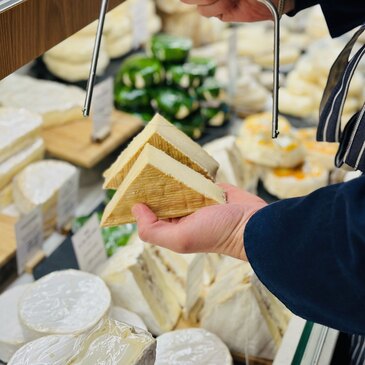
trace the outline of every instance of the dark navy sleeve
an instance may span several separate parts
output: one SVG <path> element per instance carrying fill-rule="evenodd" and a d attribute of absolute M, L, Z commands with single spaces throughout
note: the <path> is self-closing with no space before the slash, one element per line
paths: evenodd
<path fill-rule="evenodd" d="M 278 297 L 292 312 L 306 319 L 352 334 L 365 334 L 365 177 L 361 177 L 349 182 L 326 187 L 318 190 L 306 197 L 284 200 L 272 204 L 254 214 L 247 224 L 244 235 L 245 248 L 249 261 L 258 277 L 272 293 Z"/>
<path fill-rule="evenodd" d="M 334 0 L 295 0 L 295 10 L 287 15 L 294 16 L 300 11 L 313 5 L 320 4 L 326 20 L 330 33 L 332 37 L 337 37 L 361 25 L 365 22 L 365 2 L 361 0 L 348 0 L 344 1 Z"/>

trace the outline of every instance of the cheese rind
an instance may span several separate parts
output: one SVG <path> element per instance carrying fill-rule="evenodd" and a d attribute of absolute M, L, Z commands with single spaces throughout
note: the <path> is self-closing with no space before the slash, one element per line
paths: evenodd
<path fill-rule="evenodd" d="M 146 331 L 147 331 L 147 328 L 140 316 L 133 312 L 127 310 L 123 308 L 117 306 L 113 306 L 110 312 L 110 318 L 111 318 L 119 322 L 125 323 L 132 326 L 140 328 Z"/>
<path fill-rule="evenodd" d="M 104 282 L 97 276 L 87 273 L 75 270 L 67 270 L 49 274 L 31 285 L 19 301 L 19 316 L 27 338 L 32 339 L 51 334 L 80 334 L 90 329 L 98 323 L 108 312 L 111 304 L 111 296 L 109 291 Z"/>
<path fill-rule="evenodd" d="M 102 226 L 113 226 L 128 223 L 135 222 L 135 218 L 131 212 L 132 207 L 137 203 L 142 203 L 147 204 L 154 213 L 161 219 L 179 217 L 185 216 L 194 212 L 198 209 L 209 205 L 225 203 L 225 198 L 223 190 L 205 177 L 156 148 L 151 145 L 146 144 L 142 152 L 112 199 L 105 209 L 101 222 Z"/>
<path fill-rule="evenodd" d="M 2 189 L 0 191 L 0 210 L 12 204 L 13 202 L 12 184 L 10 183 Z"/>
<path fill-rule="evenodd" d="M 29 343 L 16 352 L 8 364 L 10 365 L 30 364 L 35 365 L 79 365 L 102 364 L 125 365 L 153 365 L 155 360 L 156 342 L 148 332 L 110 319 L 106 319 L 99 323 L 96 327 L 84 334 L 80 335 L 53 335 L 43 337 Z"/>
<path fill-rule="evenodd" d="M 108 170 L 104 173 L 105 181 L 104 188 L 111 189 L 117 189 L 124 179 L 147 143 L 163 151 L 173 158 L 179 161 L 210 179 L 214 180 L 217 171 L 219 166 L 217 162 L 196 143 L 161 116 L 157 114 L 147 125 L 141 133 L 137 135 Z"/>

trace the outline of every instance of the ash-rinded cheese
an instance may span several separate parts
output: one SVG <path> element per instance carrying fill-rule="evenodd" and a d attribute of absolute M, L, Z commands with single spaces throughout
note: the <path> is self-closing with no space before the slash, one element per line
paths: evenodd
<path fill-rule="evenodd" d="M 0 295 L 0 361 L 7 363 L 15 352 L 26 343 L 26 341 L 23 330 L 18 318 L 18 304 L 19 300 L 29 286 L 29 283 L 24 285 L 20 285 L 10 289 Z"/>
<path fill-rule="evenodd" d="M 232 365 L 233 361 L 227 346 L 215 335 L 203 329 L 195 328 L 188 329 L 183 329 L 163 334 L 157 338 L 157 348 L 155 365 Z"/>
<path fill-rule="evenodd" d="M 110 319 L 107 319 L 100 322 L 96 327 L 84 334 L 80 335 L 52 335 L 43 337 L 29 343 L 24 346 L 15 353 L 8 365 L 89 365 L 93 364 L 106 365 L 154 365 L 156 355 L 156 342 L 148 332 Z"/>
<path fill-rule="evenodd" d="M 84 91 L 77 87 L 66 85 L 51 81 L 34 79 L 30 77 L 13 74 L 0 81 L 0 105 L 17 108 L 24 108 L 28 110 L 41 115 L 43 120 L 43 127 L 48 127 L 65 123 L 82 118 L 82 108 L 85 96 Z"/>
<path fill-rule="evenodd" d="M 110 318 L 111 318 L 119 322 L 125 323 L 132 326 L 140 328 L 147 331 L 147 328 L 140 316 L 133 312 L 127 310 L 123 308 L 117 306 L 113 306 L 110 312 Z"/>
<path fill-rule="evenodd" d="M 104 187 L 108 189 L 117 189 L 124 179 L 147 143 L 163 151 L 170 156 L 207 177 L 214 180 L 217 171 L 219 166 L 215 160 L 197 144 L 165 119 L 161 115 L 157 114 L 147 125 L 142 132 L 137 135 L 109 169 L 104 173 L 105 181 Z"/>
<path fill-rule="evenodd" d="M 111 200 L 105 209 L 101 222 L 102 226 L 114 226 L 126 223 L 135 222 L 135 218 L 131 212 L 132 207 L 137 203 L 142 203 L 147 204 L 154 213 L 161 219 L 179 217 L 185 216 L 194 212 L 198 209 L 209 205 L 225 203 L 225 196 L 223 190 L 207 178 L 185 165 L 174 159 L 162 151 L 147 143 L 135 163 Z"/>
<path fill-rule="evenodd" d="M 66 270 L 52 273 L 42 278 L 30 286 L 19 301 L 18 307 L 20 320 L 27 338 L 32 339 L 51 334 L 81 334 L 95 326 L 103 317 L 107 315 L 111 305 L 111 296 L 109 291 L 104 282 L 97 276 L 87 273 L 75 270 Z"/>
<path fill-rule="evenodd" d="M 166 285 L 163 272 L 159 268 L 149 251 L 145 249 L 144 243 L 136 238 L 127 246 L 123 248 L 110 258 L 106 264 L 101 268 L 99 274 L 111 291 L 113 302 L 116 305 L 125 308 L 138 314 L 146 324 L 148 329 L 154 334 L 158 335 L 165 332 L 173 329 L 176 324 L 181 313 L 181 309 L 175 296 Z"/>
<path fill-rule="evenodd" d="M 0 163 L 4 161 L 30 144 L 40 135 L 40 129 L 42 122 L 41 116 L 23 109 L 10 108 L 0 107 Z"/>
<path fill-rule="evenodd" d="M 1 163 L 0 164 L 0 189 L 2 189 L 11 182 L 14 176 L 20 171 L 28 165 L 33 162 L 39 160 L 44 157 L 45 148 L 43 140 L 41 138 L 37 138 L 32 144 L 26 147 L 9 158 Z"/>

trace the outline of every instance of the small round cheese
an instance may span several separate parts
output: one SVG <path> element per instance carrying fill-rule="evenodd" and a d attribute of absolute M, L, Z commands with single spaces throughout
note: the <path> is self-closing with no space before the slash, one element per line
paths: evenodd
<path fill-rule="evenodd" d="M 104 282 L 97 276 L 87 273 L 75 270 L 67 270 L 52 273 L 35 282 L 25 293 L 19 302 L 19 316 L 27 337 L 31 338 L 35 338 L 49 334 L 80 334 L 90 329 L 106 315 L 111 305 L 111 296 L 109 291 Z"/>
<path fill-rule="evenodd" d="M 157 349 L 155 365 L 231 365 L 233 362 L 229 351 L 226 345 L 215 335 L 203 329 L 193 328 L 188 329 L 184 329 L 166 333 L 157 338 Z"/>

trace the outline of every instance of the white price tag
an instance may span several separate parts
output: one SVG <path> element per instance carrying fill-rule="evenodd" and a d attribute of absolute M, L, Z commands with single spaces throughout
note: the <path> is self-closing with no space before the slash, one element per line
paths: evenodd
<path fill-rule="evenodd" d="M 62 229 L 74 216 L 78 201 L 79 176 L 79 171 L 78 171 L 70 177 L 62 186 L 59 191 L 58 195 L 57 210 L 57 228 Z"/>
<path fill-rule="evenodd" d="M 92 132 L 92 139 L 95 141 L 100 141 L 104 139 L 109 135 L 111 131 L 111 127 L 113 107 L 113 80 L 110 76 L 109 78 L 95 85 L 93 93 L 92 116 L 93 125 Z"/>
<path fill-rule="evenodd" d="M 131 12 L 132 17 L 133 40 L 133 47 L 138 48 L 142 44 L 148 41 L 149 36 L 148 25 L 148 5 L 146 0 L 136 0 L 132 3 Z"/>
<path fill-rule="evenodd" d="M 85 224 L 82 228 L 80 228 L 77 232 L 72 238 L 73 247 L 75 252 L 78 263 L 80 270 L 93 273 L 97 268 L 98 266 L 102 264 L 107 260 L 107 256 L 105 248 L 104 243 L 99 225 L 97 214 L 94 214 Z"/>
<path fill-rule="evenodd" d="M 18 274 L 21 274 L 24 270 L 27 263 L 34 255 L 42 249 L 43 241 L 43 224 L 41 208 L 38 207 L 26 215 L 22 216 L 17 222 L 15 226 L 16 244 L 17 247 L 16 252 Z"/>

